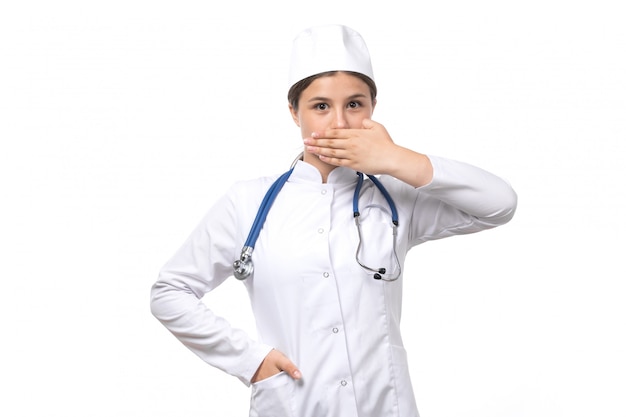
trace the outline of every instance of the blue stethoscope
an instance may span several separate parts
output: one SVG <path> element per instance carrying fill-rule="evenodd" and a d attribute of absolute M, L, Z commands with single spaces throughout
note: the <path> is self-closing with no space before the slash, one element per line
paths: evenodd
<path fill-rule="evenodd" d="M 271 186 L 264 197 L 258 211 L 246 241 L 241 252 L 240 258 L 233 263 L 234 275 L 238 280 L 243 280 L 249 277 L 253 271 L 252 255 L 254 247 L 273 202 L 293 171 L 293 167 L 280 176 Z M 374 176 L 367 175 L 368 177 L 382 193 L 390 208 L 391 212 L 393 240 L 393 254 L 397 268 L 395 273 L 391 275 L 387 275 L 387 268 L 372 268 L 362 263 L 359 257 L 362 245 L 362 235 L 358 202 L 362 186 L 364 179 L 364 175 L 360 172 L 356 172 L 359 178 L 354 192 L 353 201 L 353 214 L 358 233 L 359 241 L 357 248 L 355 257 L 358 264 L 363 268 L 373 273 L 373 278 L 379 280 L 390 281 L 394 281 L 398 279 L 401 273 L 401 267 L 398 258 L 396 248 L 398 220 L 398 215 L 396 207 L 389 193 L 378 179 Z"/>

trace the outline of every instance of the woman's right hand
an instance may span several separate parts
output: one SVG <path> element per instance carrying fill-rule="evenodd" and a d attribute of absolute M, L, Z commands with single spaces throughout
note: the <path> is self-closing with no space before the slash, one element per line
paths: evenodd
<path fill-rule="evenodd" d="M 264 380 L 283 371 L 289 375 L 295 380 L 301 379 L 301 374 L 298 368 L 283 354 L 276 349 L 272 349 L 265 358 L 253 376 L 250 382 L 255 383 Z"/>

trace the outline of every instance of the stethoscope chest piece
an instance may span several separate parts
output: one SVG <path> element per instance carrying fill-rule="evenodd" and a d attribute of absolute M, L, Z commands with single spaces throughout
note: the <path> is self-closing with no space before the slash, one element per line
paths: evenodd
<path fill-rule="evenodd" d="M 252 273 L 254 268 L 251 258 L 253 248 L 249 246 L 245 246 L 242 250 L 240 258 L 233 263 L 234 275 L 236 279 L 240 280 L 244 280 L 249 277 Z"/>
<path fill-rule="evenodd" d="M 241 252 L 240 258 L 233 262 L 234 276 L 240 280 L 244 280 L 252 274 L 253 270 L 252 253 L 261 229 L 269 212 L 270 208 L 279 192 L 287 181 L 293 170 L 293 166 L 291 169 L 280 176 L 271 186 L 264 197 L 258 211 L 246 241 Z"/>

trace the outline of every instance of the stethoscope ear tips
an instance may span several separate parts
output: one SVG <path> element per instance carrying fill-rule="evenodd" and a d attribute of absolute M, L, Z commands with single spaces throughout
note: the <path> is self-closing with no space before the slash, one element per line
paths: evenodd
<path fill-rule="evenodd" d="M 386 268 L 380 268 L 379 267 L 378 272 L 374 273 L 373 278 L 377 280 L 381 280 L 383 275 L 386 273 Z"/>

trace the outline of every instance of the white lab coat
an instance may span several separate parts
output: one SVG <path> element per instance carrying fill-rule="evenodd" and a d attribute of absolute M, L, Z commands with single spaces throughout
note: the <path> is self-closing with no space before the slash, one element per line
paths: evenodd
<path fill-rule="evenodd" d="M 358 236 L 353 218 L 352 201 L 357 177 L 354 171 L 340 167 L 333 170 L 324 184 L 316 168 L 300 160 L 271 208 L 253 252 L 254 274 L 242 283 L 248 291 L 259 335 L 251 335 L 231 327 L 226 319 L 216 316 L 200 299 L 232 275 L 232 262 L 238 258 L 264 194 L 278 175 L 237 183 L 215 204 L 181 248 L 163 268 L 151 294 L 152 312 L 178 339 L 207 363 L 237 377 L 247 384 L 271 348 L 279 349 L 298 366 L 304 377 L 296 382 L 283 373 L 251 385 L 250 417 L 418 417 L 400 330 L 403 277 L 394 282 L 379 281 L 357 264 L 355 258 Z M 388 176 L 379 177 L 396 203 L 399 215 L 397 253 L 402 266 L 409 249 L 426 241 L 454 235 L 471 233 L 504 224 L 512 218 L 516 207 L 517 196 L 507 182 L 476 167 L 437 157 L 430 157 L 434 167 L 432 183 L 417 189 Z M 391 220 L 388 204 L 373 183 L 366 178 L 359 201 L 363 231 L 362 262 L 370 266 L 393 267 Z"/>

